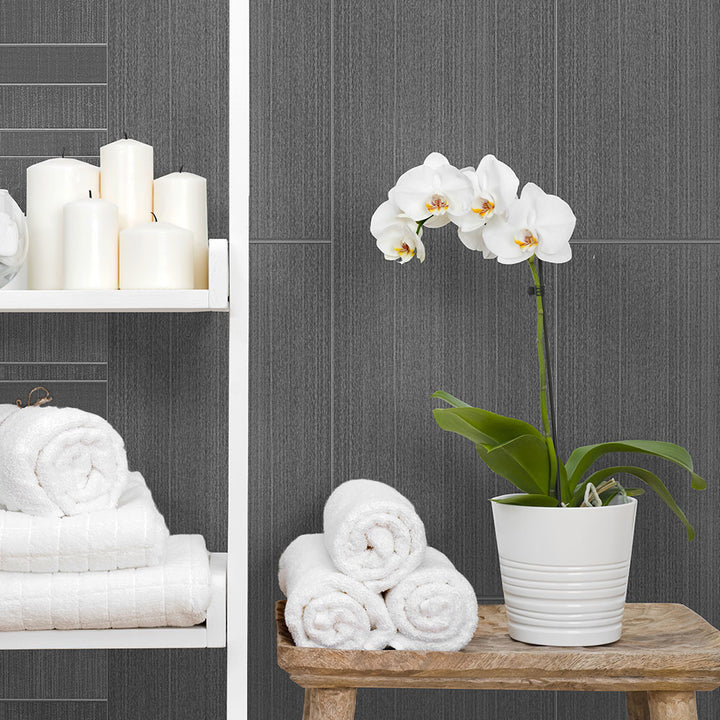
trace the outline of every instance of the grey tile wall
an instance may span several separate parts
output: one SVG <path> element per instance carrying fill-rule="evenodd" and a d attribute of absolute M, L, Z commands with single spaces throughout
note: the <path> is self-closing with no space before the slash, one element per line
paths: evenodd
<path fill-rule="evenodd" d="M 208 3 L 192 0 L 107 2 L 103 0 L 3 0 L 0 27 L 0 181 L 24 207 L 26 166 L 61 152 L 97 163 L 100 146 L 125 132 L 155 146 L 156 176 L 180 166 L 208 177 L 210 236 L 227 236 L 228 196 L 227 0 Z M 211 550 L 227 549 L 227 315 L 212 315 L 0 314 L 0 403 L 25 399 L 35 385 L 46 385 L 57 405 L 75 405 L 106 416 L 125 437 L 131 466 L 143 472 L 172 533 L 203 533 Z M 121 720 L 161 716 L 177 720 L 225 717 L 225 650 L 0 652 L 0 720 Z"/>
<path fill-rule="evenodd" d="M 513 166 L 523 182 L 531 180 L 569 200 L 578 217 L 574 260 L 546 271 L 558 407 L 560 448 L 565 456 L 578 443 L 625 437 L 663 438 L 687 445 L 712 486 L 703 494 L 692 492 L 683 474 L 658 463 L 652 467 L 665 478 L 697 527 L 698 538 L 689 545 L 679 522 L 650 493 L 641 499 L 629 599 L 684 602 L 720 625 L 714 580 L 720 527 L 714 475 L 718 427 L 717 306 L 720 253 L 716 220 L 720 140 L 718 87 L 720 6 L 709 0 L 684 5 L 526 0 L 434 4 L 423 0 L 320 4 L 300 16 L 297 5 L 255 0 L 251 14 L 251 283 L 250 631 L 250 717 L 278 720 L 301 713 L 301 692 L 276 668 L 270 623 L 277 557 L 294 534 L 318 530 L 327 487 L 360 475 L 390 481 L 410 497 L 425 517 L 430 540 L 450 556 L 487 602 L 501 599 L 488 497 L 506 486 L 482 468 L 469 444 L 434 427 L 429 395 L 439 387 L 485 407 L 538 422 L 532 298 L 524 294 L 530 279 L 526 267 L 500 267 L 466 251 L 448 229 L 426 232 L 427 261 L 399 267 L 383 261 L 368 231 L 370 216 L 398 175 L 436 149 L 463 166 L 491 151 Z M 359 692 L 357 718 L 533 718 L 615 720 L 626 717 L 623 696 L 612 693 L 484 693 L 386 690 Z M 720 713 L 720 693 L 701 693 L 698 706 L 710 718 Z M 326 414 L 318 422 L 318 397 L 327 398 Z M 319 296 L 328 298 L 322 315 L 313 309 Z M 281 350 L 304 347 L 289 358 Z"/>

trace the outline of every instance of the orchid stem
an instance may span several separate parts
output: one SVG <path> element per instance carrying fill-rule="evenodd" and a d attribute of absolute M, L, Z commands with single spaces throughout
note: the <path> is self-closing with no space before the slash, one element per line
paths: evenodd
<path fill-rule="evenodd" d="M 544 322 L 543 291 L 534 256 L 528 260 L 534 281 L 537 316 L 537 325 L 536 342 L 540 379 L 540 392 L 542 423 L 550 464 L 550 472 L 548 486 L 548 493 L 553 486 L 553 492 L 559 501 L 561 500 L 559 489 L 554 485 L 557 473 L 557 458 L 548 410 L 548 399 L 547 376 L 544 347 Z"/>

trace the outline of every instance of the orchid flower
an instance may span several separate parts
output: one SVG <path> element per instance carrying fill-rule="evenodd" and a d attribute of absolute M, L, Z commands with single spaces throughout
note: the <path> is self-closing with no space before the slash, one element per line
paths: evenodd
<path fill-rule="evenodd" d="M 533 183 L 527 183 L 523 188 L 520 198 L 512 203 L 507 213 L 507 220 L 489 222 L 483 232 L 483 240 L 488 250 L 496 255 L 501 264 L 514 264 L 537 257 L 542 260 L 554 263 L 564 263 L 571 259 L 572 253 L 569 241 L 575 226 L 576 218 L 568 204 L 559 197 L 545 193 L 541 188 Z"/>
<path fill-rule="evenodd" d="M 421 239 L 422 227 L 418 227 L 418 223 L 404 214 L 394 203 L 389 200 L 380 205 L 372 216 L 370 229 L 371 233 L 376 239 L 376 245 L 383 253 L 386 260 L 398 261 L 402 264 L 408 263 L 416 254 L 418 258 L 422 263 L 425 258 L 425 249 Z"/>
<path fill-rule="evenodd" d="M 423 164 L 409 170 L 402 175 L 388 194 L 389 199 L 408 217 L 417 222 L 423 222 L 428 227 L 440 227 L 463 216 L 469 211 L 473 190 L 471 180 L 459 170 L 450 164 L 446 157 L 439 153 L 434 152 L 427 156 Z"/>
<path fill-rule="evenodd" d="M 494 155 L 488 154 L 482 158 L 476 170 L 471 167 L 460 170 L 471 180 L 473 187 L 473 195 L 468 213 L 458 220 L 458 235 L 462 243 L 469 249 L 483 252 L 485 259 L 495 258 L 495 254 L 489 251 L 483 240 L 483 230 L 487 223 L 500 217 L 505 218 L 508 210 L 512 203 L 516 199 L 519 179 L 511 168 L 497 159 Z"/>

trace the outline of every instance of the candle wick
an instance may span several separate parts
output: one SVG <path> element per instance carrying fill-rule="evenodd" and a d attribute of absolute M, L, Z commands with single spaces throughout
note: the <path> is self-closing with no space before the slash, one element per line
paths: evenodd
<path fill-rule="evenodd" d="M 62 150 L 61 157 L 64 158 L 65 156 L 65 147 L 63 147 Z"/>
<path fill-rule="evenodd" d="M 182 173 L 184 166 L 184 165 L 183 163 L 180 167 L 179 172 L 180 173 Z"/>
<path fill-rule="evenodd" d="M 157 216 L 156 216 L 154 212 L 151 211 L 151 214 L 154 220 L 154 222 L 158 222 Z"/>
<path fill-rule="evenodd" d="M 89 198 L 92 199 L 92 191 L 91 189 L 87 192 L 89 192 Z"/>
<path fill-rule="evenodd" d="M 128 140 L 128 135 L 126 131 L 124 131 L 123 136 L 124 134 L 124 139 Z"/>

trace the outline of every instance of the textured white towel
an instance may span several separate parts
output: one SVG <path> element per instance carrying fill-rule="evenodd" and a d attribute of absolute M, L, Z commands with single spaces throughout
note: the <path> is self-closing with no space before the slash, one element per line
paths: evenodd
<path fill-rule="evenodd" d="M 345 482 L 336 488 L 327 500 L 324 510 L 324 536 L 327 549 L 338 570 L 364 583 L 374 592 L 381 592 L 392 587 L 421 563 L 426 546 L 425 529 L 411 502 L 391 486 L 376 481 L 359 479 Z"/>
<path fill-rule="evenodd" d="M 398 633 L 389 644 L 398 650 L 456 651 L 466 646 L 472 638 L 478 622 L 478 608 L 475 592 L 466 578 L 457 571 L 450 560 L 438 550 L 428 547 L 422 564 L 397 585 L 385 594 L 385 601 L 392 620 L 398 629 Z"/>
<path fill-rule="evenodd" d="M 0 573 L 0 631 L 29 630 L 126 628 L 171 626 L 186 627 L 201 623 L 205 618 L 210 598 L 210 581 L 209 558 L 203 537 L 198 535 L 178 535 L 169 538 L 165 562 L 158 567 L 118 570 L 103 572 L 31 574 L 27 573 Z"/>
<path fill-rule="evenodd" d="M 285 610 L 286 624 L 297 646 L 374 650 L 385 648 L 395 631 L 381 596 L 371 591 L 364 585 L 340 573 L 334 568 L 325 548 L 321 534 L 301 535 L 288 546 L 279 561 L 279 585 L 287 599 Z"/>
<path fill-rule="evenodd" d="M 6 419 L 15 412 L 19 411 L 19 409 L 16 405 L 6 404 L 0 404 L 0 423 L 1 425 L 4 421 Z"/>
<path fill-rule="evenodd" d="M 97 511 L 116 507 L 127 478 L 127 461 L 122 438 L 105 420 L 96 415 L 72 408 L 38 407 L 32 406 L 9 414 L 0 425 L 0 503 L 5 509 L 34 515 L 59 517 Z"/>
<path fill-rule="evenodd" d="M 126 488 L 119 500 L 117 508 L 80 515 L 61 517 L 41 517 L 15 512 L 0 510 L 0 571 L 45 573 L 97 571 L 158 565 L 164 558 L 169 533 L 140 472 L 129 474 Z"/>

